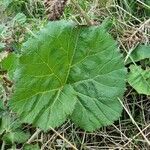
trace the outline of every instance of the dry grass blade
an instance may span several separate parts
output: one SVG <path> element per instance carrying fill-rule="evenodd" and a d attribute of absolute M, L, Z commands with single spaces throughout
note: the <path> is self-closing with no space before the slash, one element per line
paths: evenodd
<path fill-rule="evenodd" d="M 37 129 L 35 133 L 29 138 L 31 139 L 27 139 L 29 140 L 25 143 L 29 144 L 33 142 L 33 141 L 38 135 L 41 131 L 40 129 Z"/>
<path fill-rule="evenodd" d="M 129 111 L 124 105 L 120 99 L 118 97 L 118 99 L 125 110 L 129 116 L 133 124 L 136 126 L 140 133 L 143 137 L 149 146 L 150 146 L 150 142 L 147 138 L 146 136 L 142 131 L 132 116 Z"/>
<path fill-rule="evenodd" d="M 50 129 L 55 133 L 63 140 L 72 147 L 73 150 L 78 150 L 75 146 L 71 144 L 68 140 L 59 134 L 55 129 L 51 128 Z"/>
<path fill-rule="evenodd" d="M 71 1 L 75 6 L 77 10 L 78 10 L 81 15 L 82 16 L 83 16 L 86 21 L 88 25 L 93 25 L 93 23 L 89 18 L 88 16 L 80 6 L 76 0 L 71 0 Z"/>
<path fill-rule="evenodd" d="M 149 9 L 150 9 L 150 6 L 139 0 L 135 0 L 138 2 Z"/>
<path fill-rule="evenodd" d="M 132 143 L 132 139 L 133 141 L 137 136 L 141 134 L 140 132 L 137 134 L 133 137 L 131 137 L 133 138 L 129 140 L 123 147 L 123 148 L 127 146 L 131 141 Z M 143 132 L 150 127 L 150 123 L 149 125 L 145 127 L 142 131 Z"/>
<path fill-rule="evenodd" d="M 46 11 L 47 15 L 48 13 L 48 19 L 53 21 L 54 20 L 59 20 L 63 13 L 65 6 L 67 2 L 67 0 L 45 0 L 44 5 L 45 3 Z"/>

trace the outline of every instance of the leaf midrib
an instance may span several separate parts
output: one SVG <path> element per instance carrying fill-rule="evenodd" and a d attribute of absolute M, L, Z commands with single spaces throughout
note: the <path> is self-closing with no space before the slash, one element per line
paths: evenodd
<path fill-rule="evenodd" d="M 79 37 L 80 36 L 79 32 L 80 34 L 80 30 L 78 30 L 78 34 L 77 35 L 75 44 L 72 57 L 68 66 L 68 71 L 65 79 L 64 86 L 66 85 L 71 69 L 72 63 L 73 62 L 76 51 Z M 69 49 L 67 54 L 68 56 L 69 51 Z M 72 30 L 73 30 L 73 29 L 72 28 Z M 70 34 L 71 36 L 71 33 Z"/>

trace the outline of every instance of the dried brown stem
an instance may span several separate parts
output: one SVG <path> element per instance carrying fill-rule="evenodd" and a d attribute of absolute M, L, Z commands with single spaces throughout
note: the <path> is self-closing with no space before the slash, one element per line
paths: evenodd
<path fill-rule="evenodd" d="M 48 13 L 48 19 L 52 21 L 57 20 L 59 20 L 62 15 L 67 2 L 67 0 L 45 0 L 44 5 L 45 3 L 46 11 L 47 15 Z"/>
<path fill-rule="evenodd" d="M 71 0 L 71 1 L 79 12 L 84 18 L 86 21 L 88 25 L 93 25 L 93 22 L 91 21 L 86 13 L 80 6 L 76 0 Z"/>

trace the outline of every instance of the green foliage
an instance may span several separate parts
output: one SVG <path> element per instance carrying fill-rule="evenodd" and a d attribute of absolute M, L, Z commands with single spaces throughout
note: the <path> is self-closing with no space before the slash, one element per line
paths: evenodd
<path fill-rule="evenodd" d="M 43 1 L 38 0 L 34 1 L 28 0 L 0 0 L 0 8 L 2 12 L 3 10 L 3 13 L 8 15 L 9 17 L 12 16 L 16 15 L 18 13 L 23 13 L 28 17 L 34 19 L 35 19 L 34 17 L 40 18 L 38 17 L 43 17 L 43 15 L 45 11 L 43 3 Z"/>
<path fill-rule="evenodd" d="M 150 58 L 150 45 L 140 45 L 136 48 L 135 48 L 131 54 L 132 55 L 130 55 L 134 62 L 137 62 L 144 59 L 149 58 Z M 127 64 L 131 63 L 133 61 L 129 58 L 127 62 Z"/>
<path fill-rule="evenodd" d="M 150 95 L 150 69 L 143 70 L 140 66 L 136 66 L 132 65 L 130 67 L 130 71 L 128 75 L 128 81 L 131 86 L 140 94 L 143 94 Z"/>
<path fill-rule="evenodd" d="M 13 21 L 18 23 L 19 25 L 23 25 L 26 21 L 26 15 L 22 13 L 18 13 L 14 18 Z"/>
<path fill-rule="evenodd" d="M 109 17 L 107 18 L 102 22 L 101 27 L 102 28 L 107 31 L 108 31 L 112 28 L 113 22 Z"/>
<path fill-rule="evenodd" d="M 0 134 L 2 134 L 4 132 L 9 130 L 10 129 L 11 119 L 8 115 L 1 115 L 0 118 Z"/>
<path fill-rule="evenodd" d="M 149 0 L 146 0 L 145 4 L 146 3 L 149 7 L 150 5 L 150 1 Z"/>
<path fill-rule="evenodd" d="M 30 134 L 28 133 L 26 133 L 20 130 L 18 130 L 14 132 L 9 132 L 4 135 L 2 139 L 7 143 L 16 143 L 14 142 L 19 143 L 23 143 L 27 141 L 30 136 Z"/>
<path fill-rule="evenodd" d="M 19 12 L 24 10 L 25 9 L 25 5 L 28 0 L 1 0 L 0 4 L 4 10 L 8 12 L 8 14 Z"/>
<path fill-rule="evenodd" d="M 2 100 L 0 98 L 0 110 L 3 110 L 4 108 Z"/>
<path fill-rule="evenodd" d="M 3 72 L 4 69 L 4 71 L 7 70 L 10 78 L 13 79 L 15 69 L 16 69 L 18 62 L 19 56 L 14 53 L 12 53 L 10 54 L 0 62 L 0 66 Z"/>
<path fill-rule="evenodd" d="M 142 66 L 132 65 L 130 67 L 130 72 L 128 74 L 128 81 L 129 83 L 139 94 L 143 94 L 150 95 L 150 73 L 149 69 L 145 69 L 144 71 L 141 67 Z M 129 58 L 126 64 L 128 64 L 132 62 L 132 61 L 137 62 L 147 58 L 150 58 L 150 46 L 148 45 L 140 45 L 135 49 L 134 49 L 130 56 L 132 57 L 130 58 Z M 130 59 L 132 58 L 133 60 Z"/>
<path fill-rule="evenodd" d="M 7 29 L 5 25 L 4 24 L 0 24 L 0 38 L 5 37 L 7 33 Z"/>
<path fill-rule="evenodd" d="M 49 129 L 51 127 L 57 127 L 66 121 L 69 117 L 75 124 L 88 131 L 94 130 L 100 127 L 112 124 L 121 114 L 122 108 L 120 102 L 118 101 L 118 97 L 122 97 L 125 89 L 125 79 L 126 73 L 122 58 L 117 49 L 116 43 L 104 29 L 98 26 L 87 27 L 85 26 L 76 26 L 73 22 L 59 21 L 51 22 L 33 38 L 29 39 L 23 46 L 23 53 L 19 61 L 15 76 L 16 78 L 16 82 L 15 91 L 10 102 L 11 108 L 20 115 L 20 117 L 24 122 L 31 123 L 45 130 Z"/>
<path fill-rule="evenodd" d="M 0 52 L 4 47 L 5 49 L 5 43 L 0 42 Z"/>
<path fill-rule="evenodd" d="M 21 123 L 19 119 L 18 119 L 13 115 L 8 112 L 6 106 L 5 107 L 2 101 L 2 100 L 0 100 L 0 140 L 6 141 L 4 142 L 8 144 L 20 143 L 24 143 L 29 138 L 30 134 L 28 132 L 26 133 L 21 130 Z"/>
<path fill-rule="evenodd" d="M 13 0 L 0 0 L 0 6 L 4 7 L 2 8 L 5 9 L 11 4 Z"/>
<path fill-rule="evenodd" d="M 40 150 L 39 146 L 36 144 L 37 145 L 32 145 L 26 144 L 23 148 L 23 150 Z"/>
<path fill-rule="evenodd" d="M 140 19 L 144 21 L 144 17 L 145 17 L 149 18 L 150 14 L 149 0 L 147 0 L 141 1 L 141 3 L 137 1 L 133 0 L 119 0 L 115 1 L 118 2 L 119 6 L 120 6 L 124 9 L 129 13 L 136 17 L 136 18 Z M 126 13 L 128 15 L 124 18 L 126 18 L 127 21 L 128 19 L 132 21 L 133 21 L 133 18 L 129 15 Z M 147 6 L 147 7 L 144 5 L 142 4 L 146 4 Z"/>
<path fill-rule="evenodd" d="M 30 134 L 28 133 L 24 133 L 26 132 L 21 131 L 21 122 L 13 116 L 11 116 L 5 111 L 1 117 L 0 115 L 0 137 L 2 134 L 2 140 L 3 140 L 7 143 L 13 143 L 17 142 L 18 143 L 22 143 L 26 141 L 29 138 Z"/>

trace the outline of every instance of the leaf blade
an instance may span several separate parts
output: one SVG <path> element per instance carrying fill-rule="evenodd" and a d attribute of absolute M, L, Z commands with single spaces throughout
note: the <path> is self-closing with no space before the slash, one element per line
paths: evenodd
<path fill-rule="evenodd" d="M 130 72 L 128 74 L 128 83 L 140 94 L 150 95 L 150 73 L 149 69 L 144 70 L 140 67 L 142 66 L 137 66 L 131 65 L 130 68 Z"/>
<path fill-rule="evenodd" d="M 137 62 L 144 59 L 149 58 L 150 58 L 150 46 L 148 45 L 140 45 L 136 48 L 135 48 L 131 54 L 131 58 L 135 61 L 133 62 Z M 130 58 L 130 56 L 126 63 L 127 64 L 131 63 L 132 61 Z"/>
<path fill-rule="evenodd" d="M 124 92 L 125 83 L 124 81 L 126 72 L 122 62 L 121 57 L 117 51 L 116 44 L 112 38 L 103 30 L 99 27 L 93 27 L 91 28 L 85 29 L 84 34 L 81 33 L 79 41 L 78 53 L 77 51 L 72 69 L 69 77 L 70 77 L 69 81 L 74 81 L 72 85 L 76 92 L 77 98 L 77 103 L 72 115 L 71 114 L 71 118 L 75 123 L 75 124 L 88 131 L 93 131 L 99 127 L 108 125 L 112 124 L 115 120 L 119 118 L 122 110 L 121 104 L 116 98 L 122 96 L 123 90 Z M 79 45 L 83 46 L 83 52 Z M 79 116 L 83 113 L 83 117 Z M 78 111 L 79 107 L 82 110 Z M 118 110 L 117 112 L 113 110 L 114 109 Z M 112 105 L 113 109 L 111 109 L 110 109 Z M 103 98 L 105 100 L 103 103 Z M 87 49 L 85 50 L 85 46 Z M 106 81 L 109 80 L 109 82 Z M 110 100 L 113 99 L 113 101 Z M 87 43 L 88 40 L 88 45 Z"/>
<path fill-rule="evenodd" d="M 104 29 L 98 26 L 88 27 L 77 27 L 73 22 L 57 21 L 48 24 L 35 38 L 29 39 L 27 43 L 24 45 L 23 54 L 20 59 L 20 64 L 16 72 L 16 89 L 11 101 L 11 106 L 14 111 L 18 113 L 25 122 L 32 123 L 37 126 L 46 130 L 50 128 L 50 126 L 54 128 L 62 124 L 69 116 L 77 116 L 75 121 L 72 117 L 71 118 L 74 122 L 81 127 L 89 131 L 98 128 L 101 124 L 106 125 L 110 124 L 119 117 L 122 109 L 120 104 L 116 98 L 123 95 L 125 84 L 125 77 L 126 73 L 121 56 L 117 50 L 115 41 L 106 33 Z M 81 126 L 87 122 L 84 119 L 80 120 L 81 116 L 82 110 L 78 113 L 79 102 L 84 102 L 84 108 L 89 101 L 91 102 L 98 112 L 96 115 L 96 120 L 93 116 L 96 124 L 91 123 L 89 127 Z M 104 115 L 100 109 L 103 105 L 102 101 L 106 98 L 107 104 L 113 99 L 113 103 L 110 104 L 116 109 L 118 109 L 118 113 L 113 118 L 109 118 L 110 121 L 105 117 L 105 121 L 101 123 L 101 118 L 97 114 L 101 114 L 102 117 L 107 116 L 112 112 L 117 113 L 113 110 L 109 111 L 105 110 L 106 115 Z M 88 110 L 86 106 L 85 112 L 88 114 Z M 91 104 L 90 109 L 94 111 Z M 112 92 L 107 92 L 108 90 L 112 90 Z M 82 98 L 82 101 L 78 98 Z M 105 107 L 111 108 L 105 105 Z M 78 121 L 82 122 L 78 123 Z"/>

